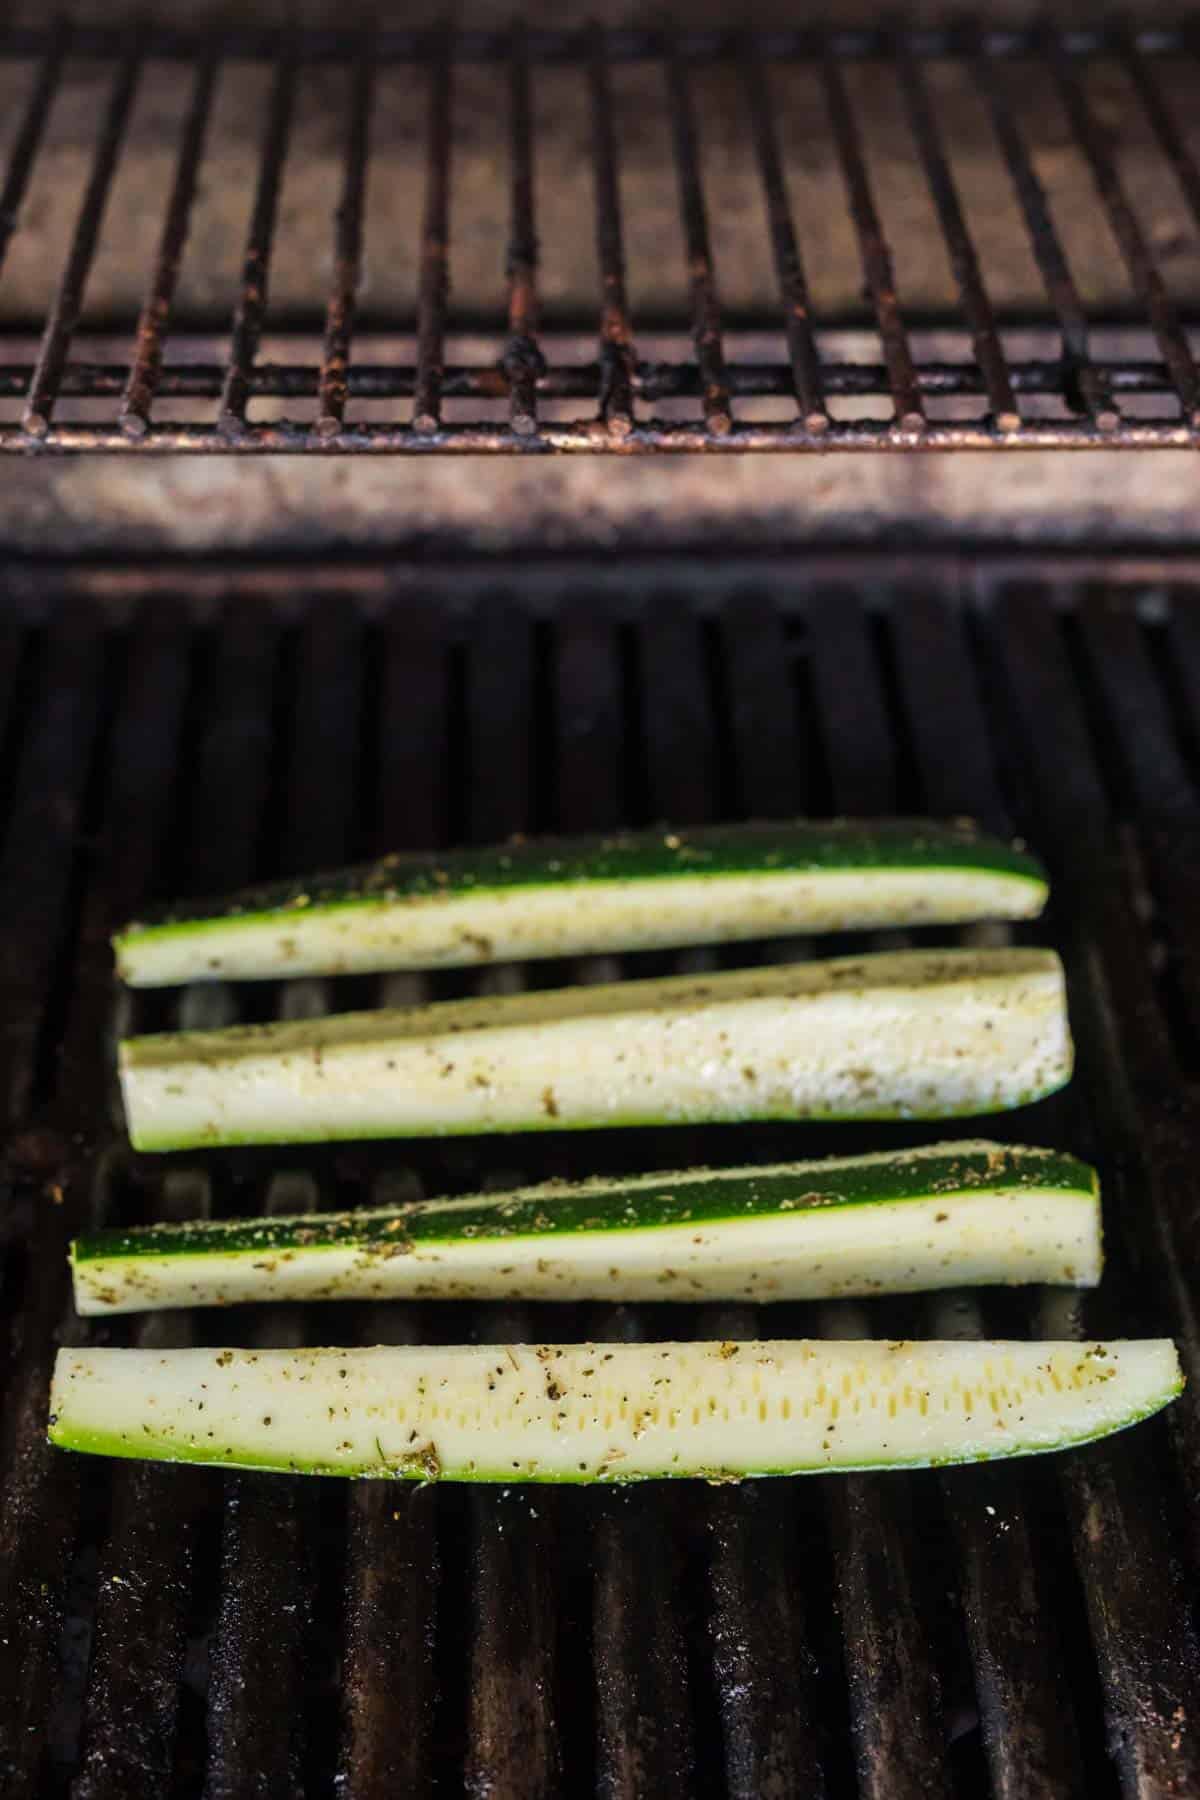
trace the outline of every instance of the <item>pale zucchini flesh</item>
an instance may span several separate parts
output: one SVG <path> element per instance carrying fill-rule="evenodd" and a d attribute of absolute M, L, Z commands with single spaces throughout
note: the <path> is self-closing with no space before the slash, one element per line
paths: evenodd
<path fill-rule="evenodd" d="M 1060 1088 L 1071 1073 L 1072 1051 L 1061 962 L 1052 950 L 1014 949 L 898 952 L 646 981 L 518 993 L 403 1009 L 133 1039 L 121 1044 L 121 1077 L 130 1137 L 138 1149 L 769 1119 L 937 1118 L 987 1113 L 1023 1104 Z"/>
<path fill-rule="evenodd" d="M 63 1349 L 58 1353 L 50 1406 L 50 1438 L 62 1448 L 108 1455 L 342 1476 L 487 1481 L 593 1482 L 692 1476 L 711 1480 L 835 1470 L 923 1467 L 1059 1449 L 1107 1435 L 1163 1407 L 1183 1385 L 1178 1359 L 1170 1340 L 1088 1342 L 844 1342 L 780 1341 L 260 1350 Z"/>
<path fill-rule="evenodd" d="M 155 919 L 129 924 L 114 940 L 118 972 L 131 985 L 452 967 L 490 962 L 723 942 L 785 934 L 960 923 L 987 918 L 1023 919 L 1040 914 L 1048 892 L 1043 870 L 1023 848 L 983 835 L 968 822 L 895 821 L 758 824 L 592 838 L 512 842 L 494 849 L 389 857 L 368 866 L 246 891 L 223 901 L 194 903 Z"/>
<path fill-rule="evenodd" d="M 571 1183 L 343 1213 L 208 1221 L 101 1232 L 74 1242 L 71 1255 L 76 1307 L 84 1315 L 277 1300 L 373 1299 L 688 1300 L 756 1301 L 822 1299 L 989 1283 L 1097 1283 L 1102 1261 L 1098 1182 L 1093 1168 L 1058 1152 L 971 1140 L 891 1153 L 771 1166 L 696 1170 Z"/>

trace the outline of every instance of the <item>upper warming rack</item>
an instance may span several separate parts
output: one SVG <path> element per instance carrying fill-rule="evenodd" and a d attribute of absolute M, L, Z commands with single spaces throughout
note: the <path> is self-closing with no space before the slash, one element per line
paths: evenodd
<path fill-rule="evenodd" d="M 1196 48 L 1186 30 L 797 31 L 758 36 L 584 32 L 309 34 L 242 32 L 225 38 L 61 28 L 12 34 L 0 45 L 7 165 L 0 182 L 0 450 L 153 453 L 687 452 L 1190 447 L 1200 429 L 1200 376 L 1187 324 L 1200 316 L 1200 164 L 1185 96 Z"/>

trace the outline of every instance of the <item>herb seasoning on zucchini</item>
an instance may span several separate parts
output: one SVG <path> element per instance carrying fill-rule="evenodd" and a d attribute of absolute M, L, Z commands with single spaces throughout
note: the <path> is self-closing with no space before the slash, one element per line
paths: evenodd
<path fill-rule="evenodd" d="M 1033 917 L 1044 907 L 1048 888 L 1042 868 L 1023 848 L 983 835 L 968 822 L 900 821 L 755 824 L 574 839 L 516 841 L 491 849 L 389 857 L 365 867 L 249 890 L 223 900 L 182 905 L 159 917 L 130 924 L 114 939 L 118 971 L 133 986 L 152 986 L 219 978 L 244 979 L 446 967 L 569 955 L 714 943 L 777 935 Z"/>
<path fill-rule="evenodd" d="M 665 979 L 491 996 L 401 1009 L 138 1038 L 121 1044 L 120 1065 L 129 1135 L 138 1149 L 770 1119 L 939 1118 L 1001 1110 L 1043 1097 L 1069 1079 L 1072 1057 L 1062 966 L 1054 952 L 1037 949 L 902 951 Z"/>
<path fill-rule="evenodd" d="M 50 1405 L 50 1438 L 63 1448 L 109 1455 L 316 1474 L 432 1480 L 587 1482 L 687 1476 L 714 1480 L 835 1470 L 923 1467 L 1059 1449 L 1107 1435 L 1165 1406 L 1183 1385 L 1177 1355 L 1170 1340 L 1090 1342 L 884 1342 L 867 1340 L 436 1346 L 297 1350 L 68 1348 L 58 1352 Z"/>
<path fill-rule="evenodd" d="M 211 1221 L 96 1233 L 71 1246 L 75 1301 L 83 1315 L 250 1301 L 384 1298 L 680 1300 L 800 1300 L 988 1283 L 1097 1283 L 1102 1266 L 1097 1174 L 1088 1165 L 1056 1152 L 972 1140 L 892 1153 L 777 1165 L 605 1178 L 340 1214 Z"/>

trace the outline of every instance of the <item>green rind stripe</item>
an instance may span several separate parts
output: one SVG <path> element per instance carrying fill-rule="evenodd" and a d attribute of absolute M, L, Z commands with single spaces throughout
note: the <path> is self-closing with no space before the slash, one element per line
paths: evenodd
<path fill-rule="evenodd" d="M 308 914 L 372 905 L 463 898 L 522 887 L 549 887 L 664 880 L 676 877 L 803 874 L 845 870 L 973 870 L 1046 888 L 1047 878 L 1040 862 L 1022 847 L 982 833 L 966 822 L 944 824 L 922 820 L 806 821 L 784 824 L 749 824 L 682 832 L 668 831 L 512 842 L 492 848 L 391 856 L 371 864 L 250 888 L 226 899 L 186 902 L 128 926 L 113 939 L 118 954 L 147 940 L 278 920 L 280 915 Z"/>
<path fill-rule="evenodd" d="M 960 1150 L 941 1146 L 896 1155 L 756 1168 L 671 1173 L 630 1181 L 557 1182 L 510 1194 L 427 1201 L 352 1213 L 198 1222 L 99 1232 L 78 1239 L 71 1248 L 75 1265 L 162 1257 L 307 1252 L 343 1248 L 393 1253 L 416 1246 L 484 1239 L 504 1241 L 724 1223 L 863 1205 L 884 1205 L 936 1198 L 950 1200 L 1000 1192 L 1074 1193 L 1094 1199 L 1098 1192 L 1097 1172 L 1084 1162 L 1053 1151 L 984 1144 Z"/>
<path fill-rule="evenodd" d="M 534 1483 L 550 1485 L 622 1485 L 654 1479 L 702 1479 L 710 1481 L 732 1481 L 797 1475 L 947 1467 L 1067 1450 L 1106 1438 L 1159 1412 L 1183 1390 L 1182 1377 L 1162 1395 L 1099 1430 L 1065 1434 L 1053 1444 L 1007 1441 L 993 1453 L 974 1452 L 930 1458 L 884 1458 L 835 1464 L 826 1462 L 741 1470 L 672 1467 L 629 1474 L 570 1471 L 551 1474 L 518 1466 L 496 1470 L 443 1470 L 440 1479 L 476 1483 Z M 56 1423 L 49 1430 L 50 1441 L 61 1449 L 122 1458 L 211 1466 L 252 1471 L 337 1476 L 344 1478 L 430 1480 L 428 1470 L 386 1462 L 338 1466 L 256 1456 L 247 1451 L 222 1456 L 192 1444 L 174 1444 L 147 1434 L 140 1443 L 125 1436 Z"/>

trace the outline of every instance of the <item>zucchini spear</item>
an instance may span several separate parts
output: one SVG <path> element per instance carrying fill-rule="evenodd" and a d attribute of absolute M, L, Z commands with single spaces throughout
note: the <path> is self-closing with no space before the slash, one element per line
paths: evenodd
<path fill-rule="evenodd" d="M 1042 1343 L 960 1341 L 892 1343 L 864 1340 L 644 1343 L 277 1350 L 60 1349 L 50 1403 L 49 1437 L 62 1448 L 110 1455 L 317 1474 L 433 1480 L 594 1482 L 693 1476 L 710 1480 L 835 1470 L 923 1467 L 1058 1449 L 1102 1437 L 1163 1407 L 1183 1385 L 1177 1355 L 1170 1340 Z"/>
<path fill-rule="evenodd" d="M 1068 1080 L 1072 1058 L 1061 963 L 1051 950 L 998 949 L 901 952 L 609 985 L 518 993 L 392 1010 L 138 1038 L 121 1044 L 120 1068 L 130 1136 L 138 1149 L 761 1119 L 943 1117 L 1001 1110 L 1042 1097 Z"/>
<path fill-rule="evenodd" d="M 1045 906 L 1045 872 L 1024 849 L 981 834 L 968 822 L 901 821 L 758 824 L 589 838 L 513 842 L 491 849 L 390 857 L 364 867 L 253 889 L 219 901 L 186 904 L 160 917 L 130 924 L 113 940 L 119 974 L 135 987 L 220 978 L 244 979 L 446 967 L 610 951 L 674 947 L 777 935 L 1033 917 Z"/>
<path fill-rule="evenodd" d="M 824 1161 L 551 1183 L 508 1193 L 426 1201 L 351 1213 L 211 1221 L 96 1233 L 74 1242 L 71 1254 L 76 1307 L 84 1315 L 251 1301 L 383 1298 L 678 1300 L 796 1300 L 910 1291 L 962 1284 L 1052 1282 L 1094 1286 L 1101 1270 L 1100 1206 L 1095 1170 L 1058 1152 L 976 1141 Z"/>

